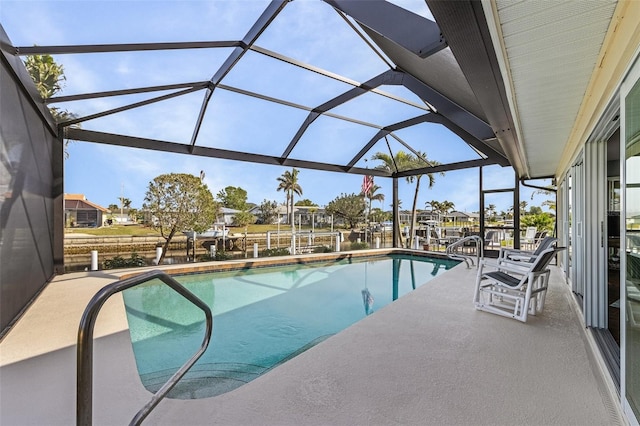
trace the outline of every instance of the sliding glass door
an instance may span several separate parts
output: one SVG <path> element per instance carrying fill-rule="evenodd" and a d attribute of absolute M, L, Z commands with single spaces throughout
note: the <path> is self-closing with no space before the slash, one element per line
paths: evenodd
<path fill-rule="evenodd" d="M 621 153 L 624 157 L 622 180 L 623 194 L 622 207 L 623 217 L 621 229 L 621 265 L 623 269 L 624 283 L 623 293 L 625 302 L 623 308 L 625 322 L 623 339 L 624 353 L 623 365 L 625 370 L 623 386 L 625 399 L 625 410 L 630 417 L 640 418 L 640 64 L 636 63 L 631 72 L 621 87 L 621 128 L 623 129 Z"/>

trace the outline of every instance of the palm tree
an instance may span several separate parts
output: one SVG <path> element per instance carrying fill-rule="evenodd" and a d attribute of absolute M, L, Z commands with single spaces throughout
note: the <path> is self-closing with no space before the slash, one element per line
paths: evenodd
<path fill-rule="evenodd" d="M 444 214 L 447 214 L 454 210 L 455 206 L 455 205 L 453 202 L 446 200 L 442 202 L 441 203 L 441 209 Z"/>
<path fill-rule="evenodd" d="M 392 157 L 387 154 L 379 152 L 373 155 L 372 159 L 384 162 L 376 168 L 392 172 L 390 173 L 420 168 L 426 166 L 434 166 L 441 163 L 427 159 L 426 153 L 419 152 L 417 157 L 403 151 L 399 151 Z M 411 221 L 409 233 L 410 238 L 413 239 L 415 231 L 415 220 L 417 212 L 417 202 L 420 186 L 420 181 L 423 175 L 407 176 L 406 178 L 407 182 L 412 183 L 415 181 L 416 185 L 412 207 Z M 434 174 L 427 173 L 429 180 L 429 188 L 432 188 L 435 182 Z"/>
<path fill-rule="evenodd" d="M 496 205 L 494 204 L 489 204 L 485 211 L 489 217 L 489 221 L 494 221 L 495 219 Z"/>
<path fill-rule="evenodd" d="M 360 192 L 362 193 L 360 195 L 368 199 L 368 208 L 369 216 L 371 213 L 371 208 L 372 202 L 373 200 L 382 202 L 383 203 L 385 198 L 384 194 L 380 193 L 375 193 L 382 188 L 378 185 L 373 184 L 367 193 Z"/>
<path fill-rule="evenodd" d="M 528 205 L 529 204 L 525 201 L 521 201 L 519 205 L 520 209 L 520 216 L 522 216 L 526 214 L 526 209 Z"/>
<path fill-rule="evenodd" d="M 390 173 L 394 173 L 411 169 L 415 160 L 413 156 L 403 151 L 399 151 L 393 156 L 382 152 L 378 152 L 372 156 L 372 160 L 378 160 L 383 163 L 375 167 L 377 168 L 375 169 L 384 170 Z M 401 235 L 400 226 L 398 222 L 398 236 Z M 400 246 L 402 246 L 402 242 L 400 237 Z M 409 178 L 406 180 L 410 182 Z"/>
<path fill-rule="evenodd" d="M 298 178 L 299 170 L 294 167 L 291 172 L 285 171 L 282 175 L 277 178 L 279 184 L 277 188 L 278 191 L 282 190 L 286 192 L 288 205 L 287 207 L 287 211 L 289 215 L 289 223 L 293 225 L 293 218 L 294 198 L 295 194 L 302 195 L 303 193 L 302 189 L 298 182 Z"/>
<path fill-rule="evenodd" d="M 383 202 L 385 197 L 384 194 L 380 193 L 376 194 L 376 192 L 382 188 L 378 185 L 373 184 L 366 193 L 361 192 L 361 196 L 368 200 L 366 219 L 367 223 L 367 228 L 368 230 L 371 213 L 372 200 Z M 366 233 L 365 238 L 366 240 Z"/>
<path fill-rule="evenodd" d="M 364 196 L 369 200 L 369 208 L 371 208 L 371 202 L 374 201 L 379 201 L 382 203 L 384 202 L 385 196 L 383 193 L 375 193 L 382 188 L 378 185 L 374 184 L 368 192 L 367 194 L 361 194 Z"/>
<path fill-rule="evenodd" d="M 65 79 L 63 66 L 57 64 L 51 55 L 32 55 L 27 57 L 25 61 L 25 65 L 37 88 L 39 93 L 43 99 L 48 99 L 54 95 L 62 89 L 62 83 Z"/>
<path fill-rule="evenodd" d="M 129 209 L 132 202 L 131 200 L 125 197 L 119 197 L 118 199 L 120 200 L 121 204 L 124 209 Z"/>
<path fill-rule="evenodd" d="M 423 175 L 416 175 L 406 178 L 408 182 L 416 181 L 416 185 L 412 207 L 411 223 L 409 233 L 412 242 L 415 235 L 415 227 L 417 211 L 417 203 L 420 186 L 420 181 Z M 418 152 L 419 156 L 414 158 L 414 168 L 421 168 L 425 166 L 425 164 L 431 167 L 441 164 L 439 162 L 430 160 L 427 159 L 426 153 Z M 429 189 L 431 189 L 435 183 L 435 179 L 432 173 L 427 173 L 429 180 Z M 440 174 L 444 176 L 444 171 Z"/>
<path fill-rule="evenodd" d="M 542 206 L 546 206 L 550 209 L 554 211 L 556 210 L 556 202 L 553 200 L 546 200 L 541 203 Z"/>
<path fill-rule="evenodd" d="M 63 66 L 56 63 L 51 55 L 46 54 L 42 55 L 31 55 L 26 58 L 24 63 L 27 70 L 33 80 L 40 95 L 43 99 L 47 99 L 55 95 L 63 88 L 63 83 L 66 79 Z M 57 123 L 76 118 L 74 114 L 68 112 L 57 107 L 49 106 L 49 110 Z M 69 155 L 67 150 L 69 141 L 67 138 L 64 143 L 64 153 L 66 159 Z M 80 124 L 75 124 L 74 127 L 80 127 Z"/>
<path fill-rule="evenodd" d="M 433 213 L 437 213 L 438 226 L 440 226 L 440 223 L 442 219 L 441 215 L 445 212 L 444 211 L 442 203 L 436 200 L 432 200 L 425 203 L 425 207 L 430 207 L 432 215 L 433 217 Z"/>

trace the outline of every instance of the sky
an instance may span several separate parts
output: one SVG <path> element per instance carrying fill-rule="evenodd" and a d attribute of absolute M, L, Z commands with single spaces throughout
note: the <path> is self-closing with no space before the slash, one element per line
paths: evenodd
<path fill-rule="evenodd" d="M 169 41 L 240 40 L 267 5 L 268 1 L 146 1 L 0 0 L 0 21 L 14 46 L 165 42 Z M 89 201 L 105 206 L 118 203 L 121 196 L 132 200 L 132 207 L 141 208 L 149 182 L 162 173 L 189 173 L 197 176 L 204 171 L 204 180 L 214 196 L 227 185 L 246 189 L 249 202 L 258 204 L 266 199 L 284 202 L 286 194 L 277 191 L 277 177 L 290 168 L 72 141 L 68 146 L 69 157 L 65 161 L 65 193 L 83 193 Z M 361 83 L 389 68 L 326 3 L 316 0 L 296 0 L 288 4 L 255 44 Z M 131 52 L 53 56 L 64 67 L 66 82 L 58 96 L 159 85 L 209 80 L 232 51 L 226 48 L 179 51 Z M 212 95 L 196 145 L 271 155 L 281 155 L 308 112 L 217 88 Z M 285 64 L 251 51 L 224 78 L 221 84 L 283 99 L 294 104 L 315 107 L 352 87 L 347 84 Z M 201 91 L 82 123 L 81 128 L 188 144 L 204 97 Z M 292 158 L 345 164 L 378 130 L 323 115 L 311 125 L 291 154 Z M 409 106 L 370 92 L 338 107 L 330 112 L 374 124 L 388 125 L 425 113 L 422 101 L 401 86 L 385 86 L 380 89 L 411 102 Z M 421 210 L 429 200 L 453 202 L 457 211 L 479 211 L 478 168 L 435 174 L 435 185 L 430 189 L 423 178 L 417 206 Z M 395 132 L 398 136 L 433 160 L 445 163 L 477 158 L 476 154 L 447 129 L 435 124 L 423 124 Z M 303 169 L 298 174 L 304 197 L 323 207 L 341 194 L 359 193 L 363 176 Z M 164 93 L 110 97 L 55 104 L 81 117 L 153 97 Z M 485 190 L 513 187 L 513 170 L 492 165 L 484 170 Z M 392 197 L 392 179 L 375 178 L 386 200 L 373 205 L 389 211 Z M 411 207 L 415 186 L 402 179 L 398 191 L 404 210 Z M 424 0 L 392 1 L 424 17 L 431 17 Z M 389 151 L 383 139 L 356 166 L 372 169 L 379 165 L 370 154 Z M 498 211 L 512 208 L 510 194 L 489 194 L 486 202 L 496 205 Z M 547 196 L 534 194 L 534 189 L 521 188 L 521 201 L 540 206 Z M 402 147 L 391 137 L 388 142 L 394 152 Z M 538 186 L 550 183 L 538 180 Z"/>

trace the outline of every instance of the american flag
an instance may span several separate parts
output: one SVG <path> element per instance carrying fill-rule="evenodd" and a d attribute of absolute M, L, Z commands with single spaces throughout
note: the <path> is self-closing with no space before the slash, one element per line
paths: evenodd
<path fill-rule="evenodd" d="M 373 186 L 373 176 L 369 176 L 365 175 L 363 178 L 362 188 L 362 192 L 365 196 L 368 195 Z"/>

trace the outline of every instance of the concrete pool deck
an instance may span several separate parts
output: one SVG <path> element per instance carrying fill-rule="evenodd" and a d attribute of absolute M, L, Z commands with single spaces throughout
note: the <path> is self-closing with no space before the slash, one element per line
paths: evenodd
<path fill-rule="evenodd" d="M 189 425 L 212 424 L 235 425 L 488 425 L 507 424 L 550 425 L 623 424 L 612 384 L 607 380 L 579 316 L 575 302 L 558 269 L 554 268 L 544 313 L 523 323 L 475 310 L 472 303 L 476 269 L 466 269 L 463 263 L 349 328 L 246 385 L 218 397 L 196 400 L 163 400 L 144 423 L 152 425 Z M 67 425 L 75 423 L 75 345 L 78 322 L 87 303 L 97 290 L 121 276 L 116 272 L 72 273 L 56 277 L 0 343 L 0 425 Z M 142 387 L 135 367 L 122 300 L 117 294 L 103 308 L 96 324 L 94 375 L 94 425 L 126 425 L 152 395 Z"/>

